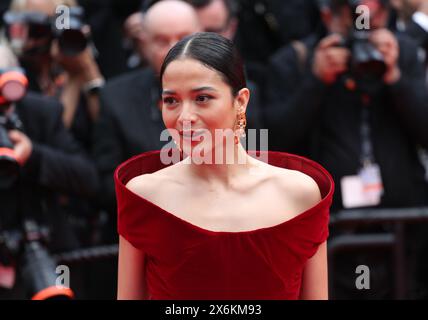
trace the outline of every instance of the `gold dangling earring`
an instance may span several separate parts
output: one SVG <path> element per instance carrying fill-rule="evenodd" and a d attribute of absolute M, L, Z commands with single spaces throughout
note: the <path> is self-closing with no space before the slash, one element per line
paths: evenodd
<path fill-rule="evenodd" d="M 246 137 L 245 128 L 247 123 L 246 116 L 245 112 L 240 112 L 238 115 L 237 126 L 235 132 L 235 144 L 238 144 L 240 139 L 240 138 L 244 138 Z"/>

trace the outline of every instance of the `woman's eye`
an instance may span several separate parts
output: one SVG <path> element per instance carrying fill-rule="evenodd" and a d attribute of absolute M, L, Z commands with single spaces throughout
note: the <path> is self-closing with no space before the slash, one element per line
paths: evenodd
<path fill-rule="evenodd" d="M 201 96 L 197 96 L 196 101 L 200 103 L 205 103 L 209 101 L 212 97 L 211 97 L 207 95 L 199 95 Z"/>
<path fill-rule="evenodd" d="M 176 99 L 172 97 L 166 97 L 163 99 L 163 103 L 167 105 L 173 105 L 177 103 L 178 102 L 177 99 Z"/>

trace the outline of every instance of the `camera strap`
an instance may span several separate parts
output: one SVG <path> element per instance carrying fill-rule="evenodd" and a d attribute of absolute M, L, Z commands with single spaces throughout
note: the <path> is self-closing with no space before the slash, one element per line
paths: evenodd
<path fill-rule="evenodd" d="M 373 148 L 373 144 L 371 138 L 371 128 L 369 122 L 370 117 L 369 112 L 370 103 L 368 97 L 364 96 L 362 100 L 363 100 L 363 105 L 361 109 L 360 133 L 361 143 L 361 150 L 360 161 L 363 166 L 370 163 L 375 163 Z"/>

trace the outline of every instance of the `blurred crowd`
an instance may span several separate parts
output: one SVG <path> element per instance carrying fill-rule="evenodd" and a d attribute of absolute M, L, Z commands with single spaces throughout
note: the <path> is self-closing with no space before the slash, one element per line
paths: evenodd
<path fill-rule="evenodd" d="M 248 129 L 269 129 L 269 149 L 299 154 L 320 162 L 332 175 L 337 185 L 331 214 L 343 209 L 419 207 L 428 206 L 428 84 L 427 80 L 428 20 L 428 0 L 164 0 L 156 1 L 124 0 L 0 0 L 0 224 L 0 298 L 26 297 L 25 287 L 19 274 L 21 250 L 19 244 L 32 239 L 28 227 L 29 221 L 36 225 L 39 239 L 52 254 L 83 248 L 117 243 L 115 193 L 112 173 L 120 163 L 142 152 L 161 149 L 160 133 L 164 128 L 161 114 L 158 75 L 163 60 L 170 48 L 183 37 L 201 31 L 215 32 L 235 41 L 245 62 L 251 101 L 247 110 Z M 391 298 L 393 290 L 385 258 L 378 262 L 374 256 L 345 257 L 337 263 L 351 282 L 342 281 L 339 272 L 336 291 L 339 298 Z M 115 298 L 116 264 L 114 260 L 87 263 L 72 274 L 77 298 Z M 363 261 L 371 261 L 378 266 L 379 279 L 370 293 L 354 292 L 355 264 L 368 264 Z M 427 225 L 412 231 L 408 260 L 414 264 L 414 275 L 423 274 Z M 408 295 L 413 298 L 428 298 L 428 283 L 417 275 Z M 356 14 L 360 5 L 369 10 L 367 16 Z M 15 282 L 1 274 L 14 273 Z M 340 231 L 331 229 L 332 237 Z M 358 19 L 363 27 L 355 26 Z"/>

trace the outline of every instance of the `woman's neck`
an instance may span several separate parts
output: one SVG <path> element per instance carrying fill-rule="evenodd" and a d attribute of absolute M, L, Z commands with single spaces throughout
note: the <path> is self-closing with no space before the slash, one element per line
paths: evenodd
<path fill-rule="evenodd" d="M 229 188 L 235 184 L 236 178 L 249 174 L 251 169 L 255 168 L 256 164 L 256 160 L 249 156 L 241 144 L 239 144 L 233 146 L 233 151 L 231 154 L 229 149 L 229 156 L 227 156 L 228 153 L 223 153 L 223 157 L 217 157 L 221 159 L 215 159 L 215 154 L 209 156 L 212 161 L 199 163 L 198 161 L 188 158 L 183 161 L 183 164 L 188 166 L 189 174 L 196 178 L 206 182 L 211 185 L 221 185 L 225 188 Z"/>

